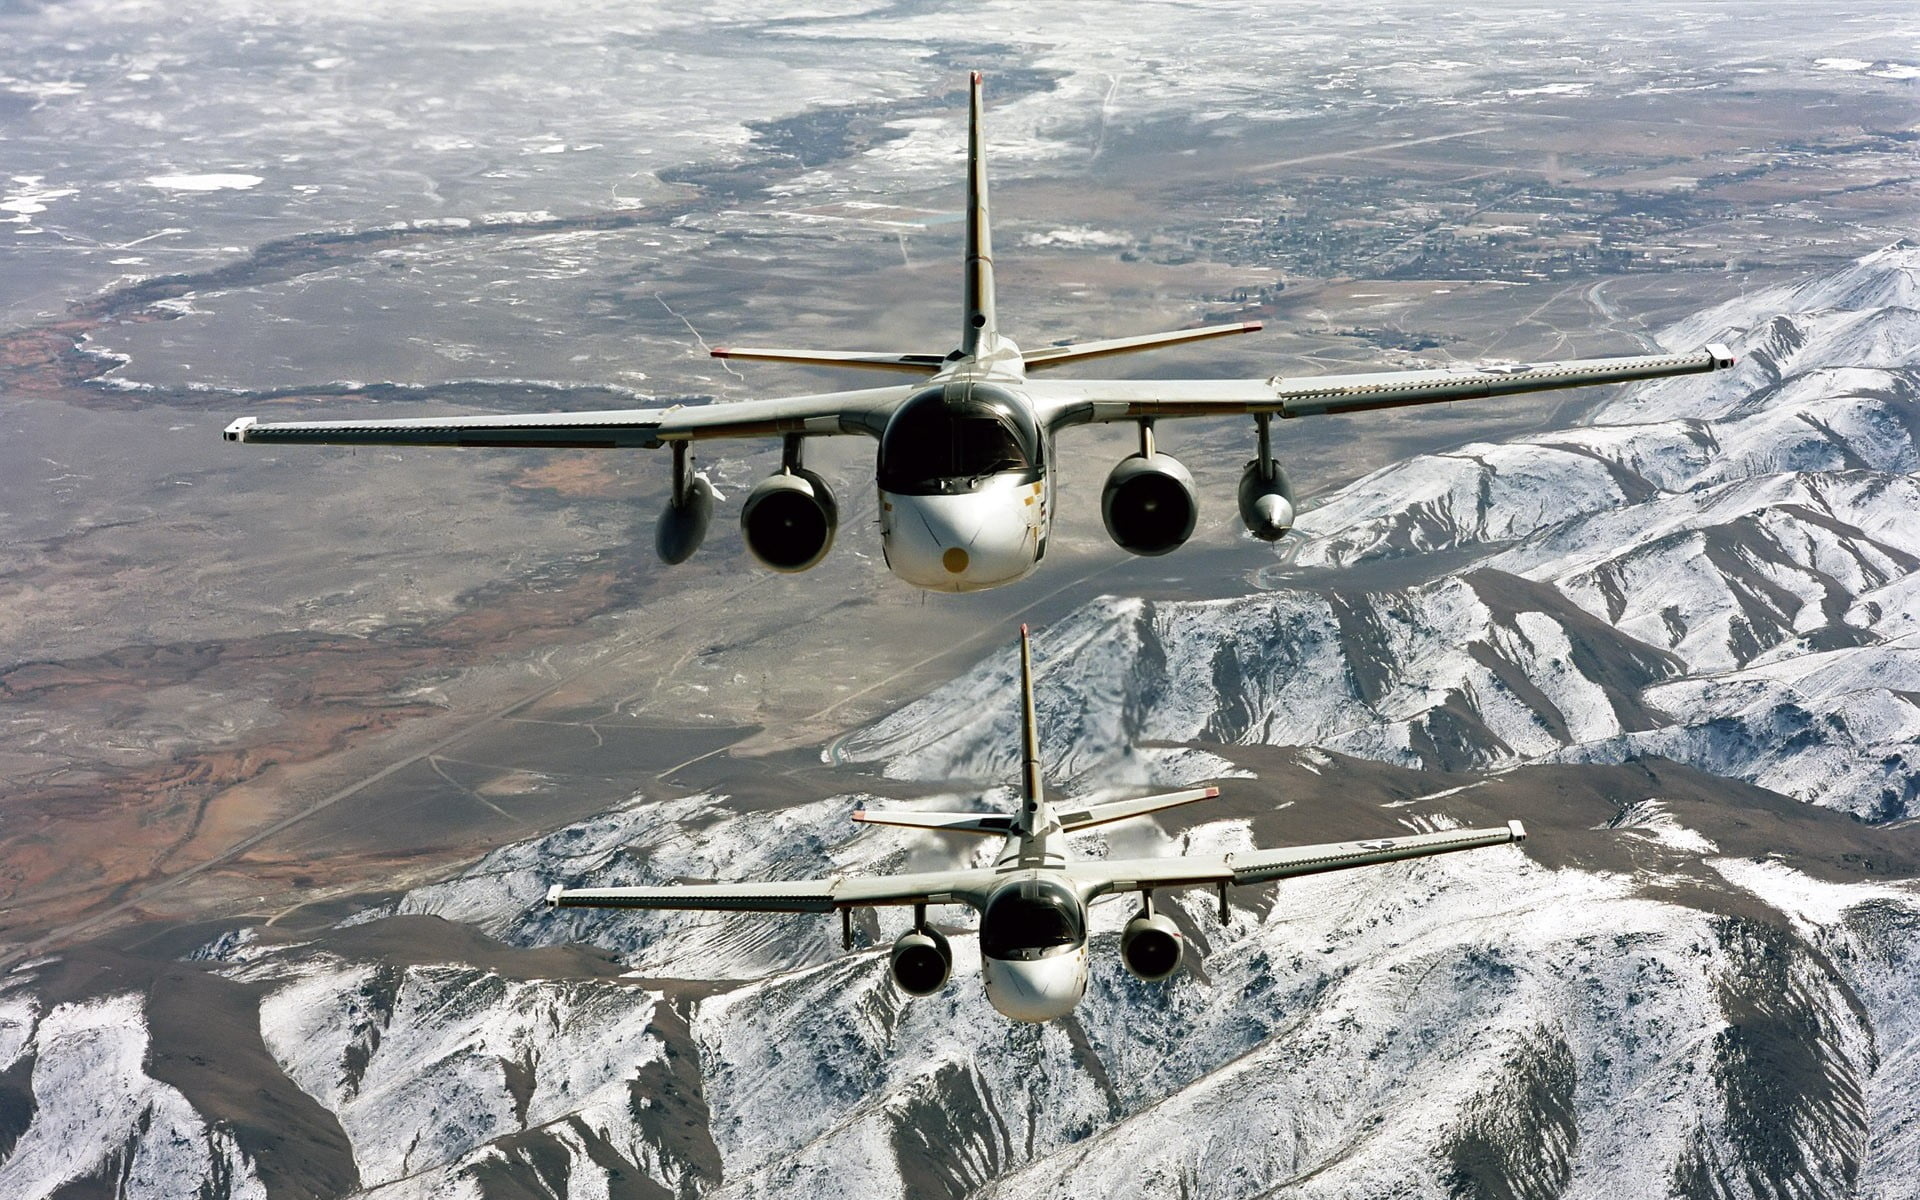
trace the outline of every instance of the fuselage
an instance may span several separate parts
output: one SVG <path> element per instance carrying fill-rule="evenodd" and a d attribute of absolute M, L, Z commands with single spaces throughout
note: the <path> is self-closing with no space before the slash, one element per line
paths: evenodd
<path fill-rule="evenodd" d="M 962 592 L 1011 584 L 1031 573 L 1044 555 L 1053 511 L 1051 435 L 1021 387 L 1024 380 L 1017 348 L 997 338 L 991 362 L 959 357 L 892 413 L 881 436 L 876 472 L 883 553 L 889 569 L 906 581 L 925 589 Z"/>
<path fill-rule="evenodd" d="M 1023 826 L 1010 835 L 995 864 L 1004 874 L 989 893 L 981 910 L 979 939 L 984 990 L 993 1007 L 1008 1018 L 1028 1022 L 1044 1022 L 1070 1013 L 1083 997 L 1088 979 L 1088 903 L 1064 873 L 1069 853 L 1064 832 L 1043 798 L 1024 817 Z"/>

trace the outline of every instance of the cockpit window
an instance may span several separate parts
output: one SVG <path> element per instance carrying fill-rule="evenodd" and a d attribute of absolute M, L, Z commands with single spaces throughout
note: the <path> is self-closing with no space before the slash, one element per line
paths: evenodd
<path fill-rule="evenodd" d="M 878 483 L 883 490 L 903 494 L 931 494 L 970 490 L 984 477 L 1008 471 L 1027 471 L 1039 465 L 1039 436 L 1025 405 L 999 388 L 960 383 L 928 389 L 910 398 L 893 413 L 882 435 L 878 463 Z"/>
<path fill-rule="evenodd" d="M 1053 950 L 1081 945 L 1085 939 L 1084 909 L 1075 895 L 1061 883 L 1044 879 L 1029 879 L 1007 885 L 990 898 L 982 917 L 980 931 L 982 954 L 1000 960 L 1028 960 L 1044 957 Z"/>

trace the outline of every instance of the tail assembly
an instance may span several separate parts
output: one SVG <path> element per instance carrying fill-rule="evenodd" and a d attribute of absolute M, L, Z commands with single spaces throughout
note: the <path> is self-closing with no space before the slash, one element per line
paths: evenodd
<path fill-rule="evenodd" d="M 1029 629 L 1023 624 L 1020 631 L 1020 669 L 1023 803 L 1017 817 L 1004 814 L 858 810 L 853 815 L 854 821 L 952 833 L 971 833 L 995 836 L 1032 835 L 1043 823 L 1057 820 L 1061 830 L 1068 833 L 1219 796 L 1217 787 L 1194 788 L 1160 795 L 1095 804 L 1042 816 L 1046 806 L 1034 692 L 1034 680 Z"/>
<path fill-rule="evenodd" d="M 886 810 L 856 810 L 851 817 L 857 822 L 920 829 L 936 832 L 969 833 L 1003 837 L 1012 832 L 1014 820 L 1005 814 L 953 813 Z"/>
<path fill-rule="evenodd" d="M 712 358 L 748 361 L 778 362 L 812 366 L 897 371 L 927 375 L 937 372 L 944 363 L 942 356 L 934 354 L 880 352 L 848 352 L 777 348 L 716 347 L 709 350 Z"/>
<path fill-rule="evenodd" d="M 978 71 L 971 73 L 964 285 L 964 318 L 960 353 L 972 359 L 991 353 L 998 343 L 993 267 L 982 122 L 982 76 Z M 946 355 L 921 353 L 816 351 L 807 349 L 720 347 L 709 350 L 713 358 L 786 363 L 811 366 L 896 371 L 932 375 L 947 363 Z M 1194 330 L 1171 336 L 1180 341 L 1196 335 L 1215 336 Z M 1098 353 L 1120 353 L 1119 349 L 1105 349 Z M 1056 357 L 1071 347 L 1052 352 Z"/>
<path fill-rule="evenodd" d="M 1263 328 L 1260 322 L 1244 322 L 1227 325 L 1210 326 L 1160 333 L 1043 348 L 1024 353 L 1024 362 L 1029 371 L 1044 369 L 1100 358 L 1258 331 Z"/>
<path fill-rule="evenodd" d="M 1017 825 L 1025 832 L 1032 833 L 1037 825 L 1040 810 L 1044 803 L 1044 789 L 1034 696 L 1032 663 L 1028 627 L 1022 623 L 1020 646 L 1023 758 L 1023 806 Z"/>
<path fill-rule="evenodd" d="M 983 351 L 990 350 L 997 336 L 997 327 L 986 169 L 982 130 L 982 75 L 977 70 L 970 75 L 970 113 L 968 151 L 968 183 L 964 296 L 964 322 L 961 350 L 967 357 L 979 357 Z"/>
<path fill-rule="evenodd" d="M 1217 797 L 1220 789 L 1213 787 L 1203 787 L 1141 798 L 1103 803 L 1072 811 L 1064 811 L 1057 814 L 1063 831 L 1069 833 L 1090 827 Z"/>
<path fill-rule="evenodd" d="M 969 359 L 1012 358 L 1018 351 L 999 337 L 983 126 L 983 83 L 980 71 L 970 74 L 970 94 L 963 309 L 963 328 L 958 355 Z M 709 350 L 713 358 L 798 364 L 808 366 L 894 371 L 930 375 L 945 367 L 953 356 L 918 352 L 848 352 L 782 348 L 717 347 Z M 1259 322 L 1242 322 L 1038 349 L 1023 355 L 1026 370 L 1039 370 L 1095 359 L 1261 330 Z"/>

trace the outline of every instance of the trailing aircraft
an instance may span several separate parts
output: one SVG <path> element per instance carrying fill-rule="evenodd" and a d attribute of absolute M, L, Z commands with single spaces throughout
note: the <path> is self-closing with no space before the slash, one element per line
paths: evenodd
<path fill-rule="evenodd" d="M 913 874 L 741 883 L 571 889 L 555 884 L 545 897 L 551 907 L 841 914 L 843 948 L 853 949 L 853 911 L 865 907 L 912 906 L 912 926 L 893 943 L 888 959 L 893 982 L 908 995 L 928 996 L 947 984 L 953 955 L 947 937 L 927 920 L 930 906 L 963 905 L 977 911 L 983 986 L 992 1007 L 1013 1020 L 1044 1023 L 1075 1009 L 1088 984 L 1088 905 L 1107 896 L 1137 894 L 1141 909 L 1124 927 L 1118 949 L 1126 969 L 1145 981 L 1166 980 L 1185 959 L 1185 940 L 1176 922 L 1155 908 L 1155 892 L 1196 887 L 1218 888 L 1222 923 L 1230 919 L 1229 888 L 1523 841 L 1527 834 L 1518 820 L 1497 828 L 1470 829 L 1204 856 L 1075 860 L 1068 836 L 1080 830 L 1216 797 L 1218 788 L 1203 787 L 1129 800 L 1055 806 L 1045 796 L 1034 700 L 1032 658 L 1027 628 L 1021 626 L 1020 659 L 1023 756 L 1022 803 L 1015 814 L 856 810 L 856 822 L 1003 838 L 1002 848 L 990 867 Z"/>
<path fill-rule="evenodd" d="M 805 441 L 822 436 L 865 435 L 875 438 L 880 536 L 884 559 L 895 575 L 921 588 L 960 592 L 1004 586 L 1030 575 L 1044 556 L 1055 511 L 1055 436 L 1073 426 L 1127 421 L 1139 427 L 1138 450 L 1117 464 L 1104 483 L 1101 504 L 1106 531 L 1119 546 L 1136 555 L 1162 555 L 1184 544 L 1197 526 L 1198 501 L 1191 473 L 1155 442 L 1157 421 L 1231 415 L 1252 417 L 1257 451 L 1237 485 L 1240 515 L 1253 537 L 1275 542 L 1290 530 L 1297 512 L 1293 488 L 1271 448 L 1271 421 L 1709 372 L 1732 366 L 1730 351 L 1716 344 L 1686 353 L 1326 376 L 1227 380 L 1100 380 L 1033 378 L 1035 373 L 1089 360 L 1256 331 L 1259 323 L 1233 323 L 1024 351 L 999 329 L 982 128 L 981 76 L 971 77 L 962 332 L 951 352 L 844 352 L 771 348 L 715 348 L 714 357 L 906 373 L 923 379 L 902 385 L 783 398 L 646 409 L 349 421 L 264 422 L 243 416 L 224 429 L 233 442 L 466 447 L 672 448 L 672 491 L 656 527 L 656 552 L 668 564 L 686 561 L 705 539 L 716 495 L 692 463 L 692 443 L 710 438 L 782 438 L 781 468 L 749 491 L 740 513 L 744 542 L 760 563 L 779 572 L 804 572 L 824 560 L 835 538 L 840 508 L 826 480 L 803 464 Z"/>

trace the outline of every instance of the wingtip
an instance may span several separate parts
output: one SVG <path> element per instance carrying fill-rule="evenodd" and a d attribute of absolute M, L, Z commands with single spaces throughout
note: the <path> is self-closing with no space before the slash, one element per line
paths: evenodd
<path fill-rule="evenodd" d="M 1209 786 L 1204 789 L 1204 799 L 1208 799 L 1217 798 L 1221 793 L 1218 787 Z"/>
<path fill-rule="evenodd" d="M 970 73 L 970 81 L 971 85 L 977 88 L 983 83 L 983 74 L 980 70 L 975 70 Z"/>
<path fill-rule="evenodd" d="M 1527 838 L 1527 832 L 1523 824 L 1518 820 L 1511 820 L 1507 823 L 1513 842 L 1524 842 Z"/>
<path fill-rule="evenodd" d="M 555 884 L 550 886 L 546 894 L 545 901 L 549 908 L 558 907 L 560 898 L 564 890 L 563 885 Z"/>
<path fill-rule="evenodd" d="M 1242 329 L 1246 332 L 1256 332 L 1262 330 L 1264 326 L 1263 322 L 1255 321 L 1242 323 Z"/>
<path fill-rule="evenodd" d="M 865 822 L 869 819 L 865 809 L 855 810 L 851 815 L 851 819 L 856 822 Z"/>
<path fill-rule="evenodd" d="M 724 347 L 712 347 L 709 352 L 711 357 L 716 358 L 724 358 L 729 357 L 730 353 L 729 349 Z"/>

